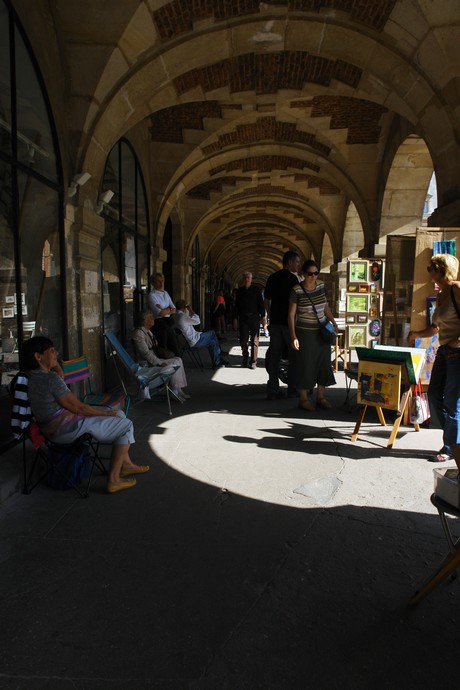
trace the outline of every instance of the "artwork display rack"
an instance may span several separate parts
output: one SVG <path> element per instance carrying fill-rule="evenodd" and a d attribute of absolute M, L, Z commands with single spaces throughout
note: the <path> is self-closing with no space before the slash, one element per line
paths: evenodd
<path fill-rule="evenodd" d="M 396 410 L 396 417 L 391 430 L 387 447 L 392 448 L 402 421 L 406 424 L 409 422 L 409 404 L 412 397 L 412 385 L 418 381 L 420 369 L 424 361 L 414 361 L 414 354 L 410 351 L 402 348 L 398 351 L 386 349 L 356 348 L 359 360 L 358 373 L 358 401 L 361 405 L 351 439 L 352 443 L 356 441 L 368 407 L 375 407 L 381 425 L 386 427 L 386 422 L 383 409 Z M 414 423 L 414 431 L 420 431 L 420 424 Z"/>

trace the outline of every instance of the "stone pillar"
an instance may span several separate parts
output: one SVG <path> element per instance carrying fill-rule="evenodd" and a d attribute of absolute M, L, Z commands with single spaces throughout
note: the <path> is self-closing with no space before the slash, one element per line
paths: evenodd
<path fill-rule="evenodd" d="M 101 271 L 101 241 L 105 231 L 105 221 L 92 210 L 82 207 L 75 207 L 69 204 L 66 207 L 65 221 L 67 301 L 69 336 L 69 355 L 72 357 L 84 354 L 88 357 L 91 370 L 94 389 L 101 388 L 103 379 L 102 364 L 102 335 L 103 329 Z"/>

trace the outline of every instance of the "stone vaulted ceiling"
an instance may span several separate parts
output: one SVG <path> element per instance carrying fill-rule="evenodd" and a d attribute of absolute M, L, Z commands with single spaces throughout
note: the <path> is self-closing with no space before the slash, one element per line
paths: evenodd
<path fill-rule="evenodd" d="M 35 3 L 58 37 L 58 52 L 65 71 L 69 122 L 80 152 L 76 167 L 102 170 L 108 152 L 120 135 L 127 136 L 148 150 L 149 170 L 145 170 L 153 212 L 154 245 L 160 246 L 168 218 L 183 241 L 185 262 L 190 259 L 197 237 L 203 261 L 236 283 L 242 271 L 251 268 L 261 283 L 278 266 L 282 252 L 297 248 L 305 258 L 312 256 L 325 268 L 343 258 L 344 246 L 350 247 L 345 220 L 352 204 L 361 226 L 354 252 L 379 242 L 385 182 L 398 147 L 409 137 L 424 143 L 439 166 L 451 156 L 458 115 L 459 72 L 455 50 L 460 19 L 459 3 L 448 0 L 275 0 L 187 0 L 157 1 L 39 0 Z M 417 206 L 409 216 L 420 219 L 432 163 L 424 161 L 418 183 Z M 449 170 L 437 186 L 452 192 L 460 171 Z M 15 3 L 26 26 L 33 23 L 30 4 L 23 0 Z"/>

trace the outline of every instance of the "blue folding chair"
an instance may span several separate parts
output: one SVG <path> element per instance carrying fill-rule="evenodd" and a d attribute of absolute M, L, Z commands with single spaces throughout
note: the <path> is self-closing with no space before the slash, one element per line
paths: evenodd
<path fill-rule="evenodd" d="M 174 392 L 169 386 L 169 382 L 174 373 L 179 369 L 179 365 L 169 365 L 162 367 L 143 365 L 136 362 L 127 351 L 114 334 L 110 332 L 105 332 L 104 337 L 109 346 L 109 353 L 112 358 L 119 381 L 127 396 L 128 394 L 125 383 L 124 378 L 117 362 L 121 362 L 123 368 L 130 377 L 136 381 L 137 385 L 136 399 L 138 403 L 142 402 L 149 399 L 160 392 L 165 392 L 170 416 L 172 413 L 170 399 L 171 394 L 178 402 L 183 402 Z"/>

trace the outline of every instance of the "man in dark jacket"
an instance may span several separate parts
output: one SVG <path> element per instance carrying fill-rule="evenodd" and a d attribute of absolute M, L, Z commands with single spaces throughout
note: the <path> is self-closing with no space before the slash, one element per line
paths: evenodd
<path fill-rule="evenodd" d="M 288 352 L 289 361 L 288 374 L 288 396 L 296 396 L 296 387 L 294 363 L 294 351 L 291 346 L 288 322 L 289 297 L 293 286 L 299 283 L 300 257 L 295 251 L 287 251 L 283 256 L 283 268 L 269 276 L 264 292 L 265 304 L 269 320 L 270 344 L 270 355 L 267 367 L 269 377 L 267 395 L 267 399 L 274 399 L 285 396 L 279 389 L 279 365 L 284 352 Z"/>
<path fill-rule="evenodd" d="M 245 272 L 243 275 L 244 285 L 237 290 L 236 297 L 236 308 L 238 316 L 240 344 L 241 345 L 243 360 L 243 367 L 247 367 L 249 363 L 249 368 L 256 369 L 258 352 L 260 323 L 261 319 L 265 314 L 262 292 L 258 287 L 252 284 L 252 272 Z M 249 352 L 248 345 L 249 339 L 251 344 L 250 356 L 250 360 L 248 363 Z"/>

